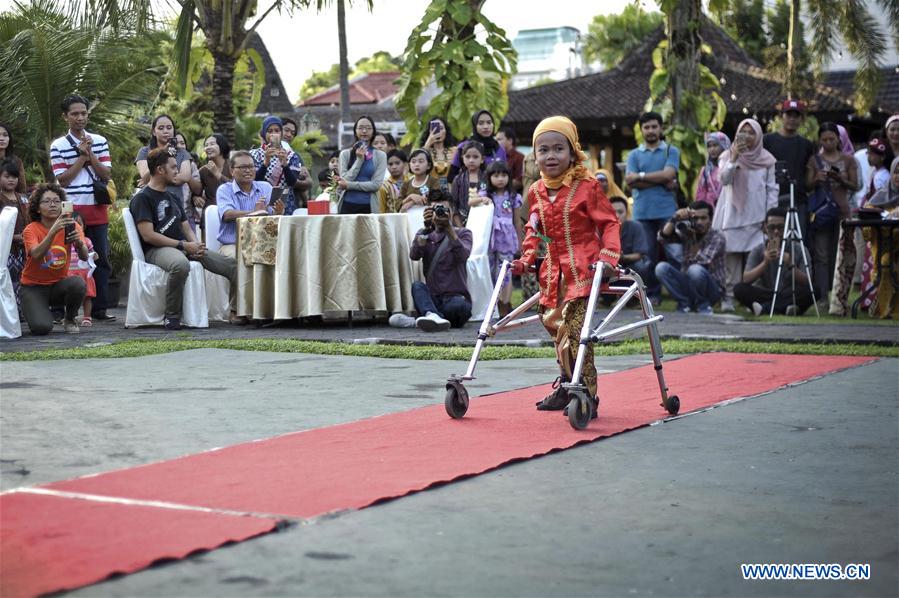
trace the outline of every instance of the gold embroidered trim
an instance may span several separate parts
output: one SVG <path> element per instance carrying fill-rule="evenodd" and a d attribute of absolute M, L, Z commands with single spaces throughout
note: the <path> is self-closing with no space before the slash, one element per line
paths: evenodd
<path fill-rule="evenodd" d="M 546 222 L 543 199 L 541 195 L 535 191 L 536 183 L 531 186 L 532 201 L 535 195 L 536 196 L 538 209 L 540 216 L 541 224 L 544 234 L 546 233 Z M 552 279 L 552 258 L 549 244 L 547 244 L 547 251 L 545 259 L 546 267 L 546 282 L 545 289 L 549 290 Z"/>
<path fill-rule="evenodd" d="M 573 184 L 569 193 L 566 197 L 562 215 L 563 217 L 563 228 L 565 241 L 570 263 L 570 267 L 576 288 L 580 288 L 593 282 L 582 280 L 578 274 L 575 262 L 574 249 L 571 236 L 570 219 L 570 210 L 571 202 L 580 183 L 580 180 L 576 180 Z"/>
<path fill-rule="evenodd" d="M 607 255 L 615 259 L 616 259 L 620 258 L 620 254 L 616 252 L 610 250 L 606 248 L 605 248 L 600 251 L 600 255 Z"/>

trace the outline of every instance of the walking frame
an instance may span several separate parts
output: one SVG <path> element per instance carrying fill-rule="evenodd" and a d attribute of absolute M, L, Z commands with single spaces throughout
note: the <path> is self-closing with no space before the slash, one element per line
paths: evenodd
<path fill-rule="evenodd" d="M 641 277 L 631 269 L 613 266 L 600 261 L 591 267 L 594 275 L 587 306 L 587 314 L 581 331 L 576 360 L 570 382 L 561 383 L 570 398 L 567 412 L 570 425 L 579 430 L 586 428 L 593 414 L 594 404 L 582 379 L 583 368 L 588 344 L 601 342 L 643 327 L 647 329 L 654 366 L 657 376 L 662 400 L 661 405 L 671 414 L 677 414 L 680 407 L 679 398 L 675 395 L 669 396 L 662 369 L 662 349 L 657 324 L 664 316 L 654 314 Z M 475 379 L 474 373 L 481 352 L 487 339 L 501 332 L 518 328 L 540 321 L 540 315 L 520 317 L 540 300 L 540 293 L 529 298 L 507 315 L 491 323 L 492 317 L 510 265 L 509 261 L 504 261 L 501 266 L 484 319 L 481 325 L 475 346 L 465 375 L 451 375 L 446 382 L 445 408 L 449 416 L 456 419 L 463 418 L 469 406 L 469 397 L 463 383 Z M 611 322 L 636 294 L 642 310 L 642 320 L 609 329 Z M 591 329 L 593 316 L 600 293 L 620 296 L 595 329 Z M 602 276 L 605 271 L 611 274 L 607 284 L 603 284 Z"/>

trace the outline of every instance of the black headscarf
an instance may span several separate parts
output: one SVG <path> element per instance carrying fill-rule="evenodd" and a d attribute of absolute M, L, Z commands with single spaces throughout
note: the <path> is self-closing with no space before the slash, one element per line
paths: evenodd
<path fill-rule="evenodd" d="M 469 139 L 473 141 L 477 141 L 483 144 L 488 155 L 495 155 L 499 148 L 498 142 L 494 139 L 493 135 L 486 137 L 480 135 L 477 130 L 477 122 L 482 114 L 487 114 L 493 122 L 494 133 L 497 127 L 497 121 L 488 110 L 481 110 L 472 116 L 472 135 Z"/>

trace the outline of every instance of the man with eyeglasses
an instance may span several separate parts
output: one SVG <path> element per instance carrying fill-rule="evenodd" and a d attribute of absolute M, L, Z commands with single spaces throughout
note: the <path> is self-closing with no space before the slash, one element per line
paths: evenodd
<path fill-rule="evenodd" d="M 774 296 L 775 279 L 777 271 L 787 212 L 785 208 L 777 207 L 767 211 L 764 228 L 767 240 L 753 248 L 749 254 L 741 283 L 735 284 L 734 295 L 739 302 L 752 310 L 756 316 L 769 313 Z M 813 304 L 813 297 L 805 270 L 805 263 L 798 242 L 789 244 L 785 249 L 778 292 L 774 307 L 775 313 L 790 315 L 801 315 Z M 791 245 L 795 245 L 798 252 L 794 260 Z M 794 279 L 796 284 L 794 305 Z"/>
<path fill-rule="evenodd" d="M 271 203 L 273 188 L 267 181 L 255 181 L 255 165 L 251 154 L 246 151 L 236 151 L 231 154 L 229 164 L 233 178 L 230 183 L 223 184 L 217 189 L 216 200 L 221 225 L 217 239 L 221 244 L 220 253 L 229 257 L 236 258 L 237 219 L 254 213 L 283 214 L 285 205 L 281 199 Z"/>

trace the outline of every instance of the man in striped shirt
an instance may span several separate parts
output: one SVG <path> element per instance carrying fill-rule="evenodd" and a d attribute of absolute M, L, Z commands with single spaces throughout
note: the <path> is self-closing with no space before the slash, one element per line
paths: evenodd
<path fill-rule="evenodd" d="M 50 149 L 50 160 L 54 175 L 61 186 L 65 188 L 67 197 L 82 216 L 85 223 L 85 235 L 90 238 L 99 257 L 94 275 L 97 295 L 93 302 L 92 319 L 103 321 L 115 320 L 115 316 L 107 315 L 107 286 L 111 270 L 108 258 L 108 222 L 107 205 L 97 205 L 93 190 L 93 179 L 109 181 L 111 174 L 111 161 L 108 142 L 102 135 L 87 132 L 86 127 L 89 116 L 87 99 L 77 95 L 69 95 L 62 101 L 62 116 L 68 126 L 67 133 L 53 142 Z"/>

